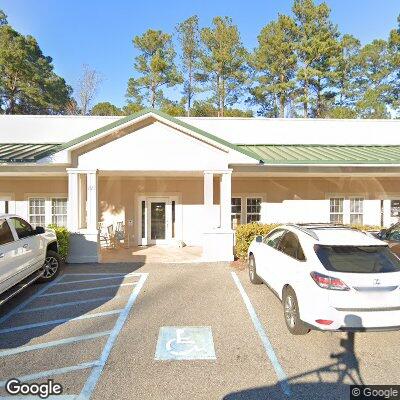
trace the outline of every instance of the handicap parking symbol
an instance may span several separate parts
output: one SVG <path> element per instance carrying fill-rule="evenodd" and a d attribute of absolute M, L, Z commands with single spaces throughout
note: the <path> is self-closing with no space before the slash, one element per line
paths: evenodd
<path fill-rule="evenodd" d="M 213 340 L 212 336 L 211 327 L 161 327 L 159 333 L 155 356 L 155 360 L 185 360 L 208 359 L 216 359 Z"/>

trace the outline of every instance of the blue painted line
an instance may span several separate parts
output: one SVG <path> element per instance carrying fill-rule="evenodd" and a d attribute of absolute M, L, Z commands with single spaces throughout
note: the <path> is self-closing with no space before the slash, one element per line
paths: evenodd
<path fill-rule="evenodd" d="M 45 326 L 59 324 L 67 322 L 72 322 L 80 320 L 90 319 L 94 318 L 119 314 L 124 309 L 115 310 L 104 312 L 92 314 L 88 314 L 80 316 L 73 318 L 69 318 L 54 320 L 47 321 L 36 323 L 18 326 L 9 328 L 1 329 L 0 333 L 7 333 L 24 330 Z"/>
<path fill-rule="evenodd" d="M 136 275 L 132 275 L 128 274 L 128 275 L 121 276 L 103 277 L 99 278 L 95 278 L 80 280 L 69 281 L 61 282 L 56 284 L 57 286 L 62 285 L 66 285 L 71 284 L 88 282 L 104 280 L 110 280 L 124 278 L 132 277 L 136 277 Z"/>
<path fill-rule="evenodd" d="M 97 302 L 102 301 L 112 300 L 121 298 L 123 296 L 109 296 L 107 297 L 101 297 L 85 300 L 70 302 L 62 303 L 58 304 L 32 308 L 24 309 L 18 312 L 18 314 L 27 313 L 38 311 L 41 311 L 50 309 L 61 308 L 70 306 L 75 305 L 79 305 L 87 303 L 93 303 Z"/>
<path fill-rule="evenodd" d="M 121 312 L 110 335 L 104 348 L 98 363 L 93 369 L 81 392 L 79 399 L 89 399 L 92 394 L 99 379 L 115 342 L 138 296 L 140 291 L 144 284 L 147 278 L 148 273 L 142 273 L 141 277 L 138 283 L 132 292 L 127 303 L 125 307 Z"/>
<path fill-rule="evenodd" d="M 62 339 L 54 341 L 19 347 L 17 348 L 0 351 L 0 357 L 8 356 L 22 353 L 32 351 L 63 345 L 89 340 L 109 335 L 112 331 L 106 331 L 104 332 L 99 332 L 92 334 L 90 334 Z"/>
<path fill-rule="evenodd" d="M 23 302 L 1 318 L 0 319 L 0 324 L 4 322 L 10 318 L 12 316 L 17 313 L 27 305 L 40 296 L 46 291 L 55 285 L 62 279 L 63 279 L 64 275 L 61 275 L 51 282 L 46 285 L 32 296 L 25 301 Z"/>
<path fill-rule="evenodd" d="M 260 338 L 264 348 L 274 369 L 279 381 L 282 390 L 287 396 L 291 396 L 291 390 L 289 384 L 287 380 L 287 376 L 282 367 L 277 357 L 272 345 L 258 316 L 236 273 L 235 272 L 231 272 L 232 277 L 242 297 L 251 319 L 256 330 Z"/>
<path fill-rule="evenodd" d="M 43 294 L 37 297 L 47 297 L 56 295 L 72 293 L 97 290 L 112 288 L 127 286 L 131 286 L 136 285 L 136 281 L 135 283 L 124 283 L 116 285 L 109 285 L 91 288 L 78 289 L 65 291 L 47 293 Z"/>
<path fill-rule="evenodd" d="M 34 381 L 52 376 L 58 375 L 62 375 L 67 373 L 79 370 L 91 368 L 98 364 L 98 360 L 94 361 L 88 362 L 72 366 L 56 369 L 38 372 L 38 373 L 21 376 L 16 378 L 23 382 L 30 381 Z M 8 380 L 3 380 L 5 381 L 0 381 L 0 387 L 4 387 L 7 381 Z"/>

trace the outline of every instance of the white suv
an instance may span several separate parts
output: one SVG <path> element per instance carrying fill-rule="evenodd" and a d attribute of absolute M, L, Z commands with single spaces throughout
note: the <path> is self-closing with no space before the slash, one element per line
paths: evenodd
<path fill-rule="evenodd" d="M 16 215 L 4 214 L 0 214 L 0 305 L 12 297 L 34 281 L 49 282 L 58 275 L 60 267 L 60 257 L 58 253 L 58 248 L 56 236 L 53 230 L 47 229 L 40 227 L 33 229 L 31 225 L 23 219 Z"/>
<path fill-rule="evenodd" d="M 339 331 L 400 330 L 400 259 L 390 251 L 387 244 L 360 231 L 342 226 L 315 224 L 306 225 L 283 225 L 273 230 L 265 237 L 257 236 L 250 245 L 248 253 L 249 267 L 249 276 L 252 283 L 259 284 L 263 281 L 274 291 L 282 302 L 286 325 L 292 334 L 305 334 L 311 329 Z"/>

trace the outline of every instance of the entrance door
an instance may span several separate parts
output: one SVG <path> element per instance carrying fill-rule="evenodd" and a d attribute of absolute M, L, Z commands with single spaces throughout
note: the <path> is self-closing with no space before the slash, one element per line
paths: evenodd
<path fill-rule="evenodd" d="M 171 234 L 170 230 L 171 226 L 171 202 L 169 198 L 150 198 L 148 202 L 148 238 L 150 244 L 168 244 L 171 240 Z"/>

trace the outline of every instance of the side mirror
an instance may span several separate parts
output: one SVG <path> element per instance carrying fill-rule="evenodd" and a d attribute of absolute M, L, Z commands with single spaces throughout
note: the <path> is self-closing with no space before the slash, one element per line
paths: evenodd
<path fill-rule="evenodd" d="M 257 235 L 256 238 L 256 243 L 262 243 L 263 239 L 263 236 L 259 235 Z"/>
<path fill-rule="evenodd" d="M 387 235 L 387 231 L 386 229 L 382 229 L 382 231 L 381 229 L 378 235 L 379 239 L 386 239 Z"/>
<path fill-rule="evenodd" d="M 43 227 L 37 226 L 39 227 L 36 227 L 34 232 L 36 235 L 45 233 L 45 229 Z"/>

